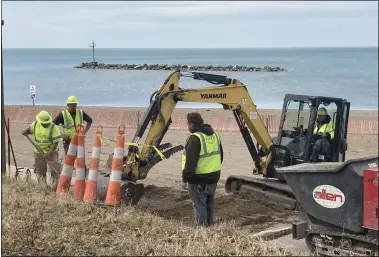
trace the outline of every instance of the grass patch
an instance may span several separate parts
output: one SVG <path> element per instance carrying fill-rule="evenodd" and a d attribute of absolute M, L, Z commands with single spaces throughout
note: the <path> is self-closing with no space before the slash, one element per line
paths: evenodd
<path fill-rule="evenodd" d="M 222 255 L 297 256 L 285 249 L 275 248 L 267 243 L 254 237 L 244 229 L 236 228 L 232 222 L 219 224 L 211 228 L 198 228 L 188 225 L 184 225 L 179 222 L 171 221 L 131 208 L 100 207 L 76 201 L 69 197 L 57 197 L 52 190 L 36 184 L 20 180 L 12 181 L 7 178 L 3 177 L 2 188 L 2 255 L 67 255 L 71 256 L 96 255 L 138 255 L 142 256 L 161 255 Z"/>

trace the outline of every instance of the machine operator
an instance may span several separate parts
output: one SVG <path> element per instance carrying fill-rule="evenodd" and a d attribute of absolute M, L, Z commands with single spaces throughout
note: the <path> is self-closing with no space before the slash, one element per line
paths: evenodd
<path fill-rule="evenodd" d="M 331 141 L 334 137 L 334 126 L 333 122 L 331 118 L 328 114 L 326 109 L 324 107 L 320 107 L 317 114 L 318 114 L 313 134 L 317 138 L 312 152 L 310 158 L 310 162 L 316 162 L 321 154 L 321 156 L 325 155 L 330 154 L 331 148 Z"/>
<path fill-rule="evenodd" d="M 54 124 L 58 125 L 62 124 L 63 130 L 63 145 L 66 155 L 68 150 L 71 140 L 72 135 L 74 134 L 76 126 L 80 124 L 82 125 L 86 121 L 85 135 L 89 130 L 92 123 L 92 118 L 82 110 L 77 108 L 78 100 L 75 96 L 69 96 L 67 100 L 67 109 L 59 113 L 55 118 L 53 122 Z"/>
<path fill-rule="evenodd" d="M 182 158 L 182 168 L 183 188 L 188 190 L 189 196 L 193 203 L 195 211 L 195 219 L 197 224 L 203 226 L 212 226 L 213 210 L 213 202 L 218 182 L 220 178 L 221 168 L 221 164 L 223 160 L 223 150 L 219 135 L 209 124 L 205 124 L 200 114 L 198 113 L 189 113 L 187 116 L 188 129 L 191 134 L 187 139 L 184 152 Z"/>

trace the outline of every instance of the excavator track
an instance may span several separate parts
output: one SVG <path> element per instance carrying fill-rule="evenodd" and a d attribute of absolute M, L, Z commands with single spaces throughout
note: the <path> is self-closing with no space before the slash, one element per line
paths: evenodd
<path fill-rule="evenodd" d="M 308 231 L 305 239 L 307 246 L 311 252 L 316 253 L 322 256 L 378 256 L 379 253 L 378 248 L 378 236 L 377 231 L 369 231 L 373 232 L 366 235 L 361 235 L 353 234 L 346 232 L 342 232 L 327 228 L 319 226 L 312 225 Z"/>
<path fill-rule="evenodd" d="M 276 205 L 283 208 L 290 210 L 297 210 L 297 205 L 295 197 L 292 191 L 288 185 L 278 180 L 274 179 L 270 179 L 258 178 L 243 176 L 229 176 L 226 181 L 225 186 L 225 191 L 228 193 L 237 193 L 245 189 L 252 193 L 253 197 L 257 200 L 261 202 Z"/>

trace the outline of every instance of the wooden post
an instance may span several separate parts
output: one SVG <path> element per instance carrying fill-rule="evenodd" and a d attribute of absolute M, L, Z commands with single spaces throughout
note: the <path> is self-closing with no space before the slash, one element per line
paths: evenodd
<path fill-rule="evenodd" d="M 11 150 L 10 143 L 10 130 L 9 117 L 7 120 L 7 125 L 8 125 L 7 129 L 8 135 L 8 161 L 9 177 L 11 177 L 11 173 L 10 154 Z"/>
<path fill-rule="evenodd" d="M 1 137 L 1 148 L 5 150 L 4 151 L 2 155 L 1 172 L 2 174 L 6 173 L 6 167 L 5 148 L 5 125 L 4 127 L 5 120 L 4 101 L 4 93 L 3 74 L 3 54 L 2 50 L 3 48 L 1 46 L 1 114 L 2 112 L 1 123 L 2 130 Z M 2 20 L 2 27 L 4 24 L 4 20 Z M 1 42 L 2 44 L 2 39 L 3 37 L 1 35 Z"/>
<path fill-rule="evenodd" d="M 12 153 L 13 159 L 15 166 L 15 178 L 17 179 L 19 171 L 18 172 L 18 168 L 15 156 L 13 147 L 10 136 L 10 126 L 9 117 L 8 120 L 8 125 L 5 119 L 4 120 L 5 129 L 6 129 L 8 136 L 8 157 L 9 161 L 8 162 L 10 167 L 10 150 Z M 4 166 L 6 166 L 5 161 L 5 154 L 4 157 Z M 10 169 L 9 170 L 10 172 Z M 10 176 L 10 173 L 9 174 Z"/>

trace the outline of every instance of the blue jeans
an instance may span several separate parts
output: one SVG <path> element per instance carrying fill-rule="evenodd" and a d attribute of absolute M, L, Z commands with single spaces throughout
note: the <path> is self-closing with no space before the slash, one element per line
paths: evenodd
<path fill-rule="evenodd" d="M 188 184 L 188 190 L 189 196 L 192 201 L 194 205 L 195 219 L 197 224 L 203 226 L 211 226 L 213 222 L 213 206 L 214 198 L 217 186 L 217 183 L 213 184 L 207 185 L 192 184 Z"/>

